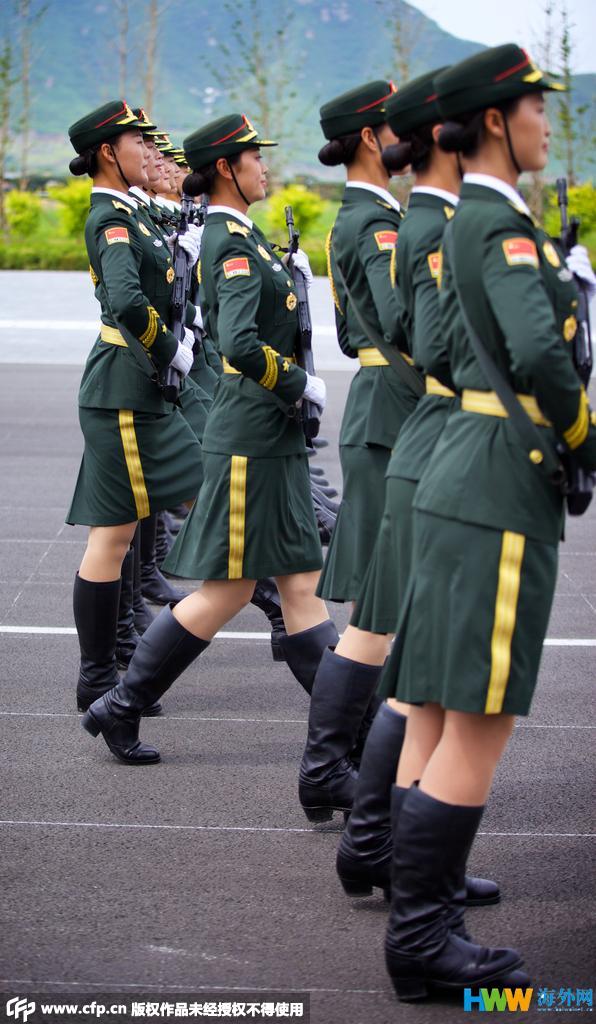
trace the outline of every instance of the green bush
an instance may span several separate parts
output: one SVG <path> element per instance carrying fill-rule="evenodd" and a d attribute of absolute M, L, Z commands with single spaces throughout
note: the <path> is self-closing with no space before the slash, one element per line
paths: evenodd
<path fill-rule="evenodd" d="M 5 198 L 7 223 L 12 234 L 21 238 L 34 234 L 39 226 L 42 212 L 42 206 L 40 198 L 33 193 L 12 190 L 8 192 Z"/>
<path fill-rule="evenodd" d="M 64 186 L 49 188 L 49 195 L 59 203 L 59 219 L 62 230 L 70 238 L 82 238 L 84 234 L 85 223 L 89 212 L 91 188 L 91 181 L 87 179 L 70 181 Z"/>
<path fill-rule="evenodd" d="M 580 186 L 573 186 L 568 189 L 568 211 L 569 217 L 576 216 L 580 221 L 580 241 L 586 245 L 586 236 L 596 230 L 596 190 L 590 181 Z M 548 204 L 544 220 L 545 231 L 556 237 L 560 235 L 560 216 L 556 190 L 552 190 L 548 197 Z"/>
<path fill-rule="evenodd" d="M 325 203 L 317 193 L 309 190 L 304 185 L 291 185 L 285 187 L 271 196 L 268 205 L 267 218 L 269 231 L 273 234 L 282 234 L 287 237 L 285 209 L 288 205 L 292 207 L 295 224 L 301 235 L 308 234 L 309 229 L 317 220 L 323 211 Z"/>

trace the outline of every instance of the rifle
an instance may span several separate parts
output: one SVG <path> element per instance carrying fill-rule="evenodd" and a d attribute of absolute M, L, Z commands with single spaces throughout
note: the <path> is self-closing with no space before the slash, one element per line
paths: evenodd
<path fill-rule="evenodd" d="M 186 253 L 176 240 L 174 245 L 173 258 L 175 278 L 171 305 L 172 313 L 172 324 L 171 329 L 178 341 L 182 343 L 185 333 L 185 321 L 187 300 L 190 290 L 192 266 Z M 163 372 L 162 383 L 163 394 L 166 400 L 174 403 L 178 402 L 182 376 L 177 370 L 170 366 Z M 181 202 L 181 214 L 178 230 L 178 236 L 184 234 L 194 215 L 194 202 L 192 197 L 183 194 Z"/>
<path fill-rule="evenodd" d="M 579 293 L 576 317 L 577 329 L 572 344 L 573 361 L 580 380 L 586 389 L 589 385 L 593 364 L 593 353 L 587 291 L 583 282 L 576 275 L 575 282 Z M 582 515 L 590 503 L 596 483 L 596 474 L 585 471 L 578 463 L 576 458 L 561 445 L 558 450 L 566 471 L 567 481 L 565 489 L 568 510 L 571 515 Z M 561 244 L 566 257 L 577 242 L 580 223 L 577 217 L 568 218 L 567 180 L 563 177 L 556 180 L 558 202 L 561 221 Z"/>
<path fill-rule="evenodd" d="M 315 372 L 312 348 L 312 323 L 308 299 L 308 292 L 303 272 L 293 263 L 292 256 L 298 250 L 299 233 L 294 224 L 292 206 L 285 206 L 285 214 L 289 237 L 289 251 L 288 269 L 295 283 L 298 302 L 299 343 L 297 357 L 298 364 L 309 374 L 315 376 Z M 318 406 L 310 400 L 302 399 L 301 417 L 304 434 L 309 447 L 313 447 L 312 440 L 318 435 L 320 427 L 320 414 Z"/>

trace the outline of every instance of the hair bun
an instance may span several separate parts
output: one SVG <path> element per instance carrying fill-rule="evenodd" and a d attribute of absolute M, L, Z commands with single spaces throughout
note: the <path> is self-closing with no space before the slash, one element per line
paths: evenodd
<path fill-rule="evenodd" d="M 191 197 L 195 197 L 207 191 L 206 186 L 207 182 L 204 174 L 200 171 L 193 171 L 186 176 L 183 182 L 182 187 L 183 193 Z"/>
<path fill-rule="evenodd" d="M 382 150 L 382 160 L 385 167 L 388 172 L 398 172 L 402 170 L 412 163 L 413 153 L 413 148 L 411 140 L 404 140 L 386 147 Z"/>
<path fill-rule="evenodd" d="M 321 163 L 326 166 L 336 166 L 344 163 L 345 151 L 345 147 L 340 139 L 333 139 L 324 145 L 318 153 L 318 158 Z"/>
<path fill-rule="evenodd" d="M 78 155 L 70 161 L 69 166 L 70 173 L 76 176 L 80 176 L 88 172 L 89 163 L 86 154 Z"/>

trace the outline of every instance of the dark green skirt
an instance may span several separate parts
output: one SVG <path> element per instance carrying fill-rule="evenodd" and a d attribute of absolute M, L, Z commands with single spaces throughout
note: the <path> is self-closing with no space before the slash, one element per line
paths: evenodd
<path fill-rule="evenodd" d="M 312 504 L 306 455 L 300 454 L 274 458 L 253 458 L 203 452 L 204 481 L 197 501 L 184 522 L 173 548 L 164 562 L 164 568 L 173 575 L 196 579 L 255 579 L 318 570 L 322 563 L 322 552 Z"/>
<path fill-rule="evenodd" d="M 350 621 L 352 625 L 364 631 L 382 634 L 395 633 L 400 609 L 404 600 L 411 562 L 413 515 L 412 504 L 417 482 L 390 477 L 386 482 L 385 506 L 380 530 L 371 561 L 358 599 Z"/>
<path fill-rule="evenodd" d="M 213 399 L 189 376 L 184 381 L 180 393 L 179 402 L 182 415 L 199 441 L 202 441 L 208 414 L 213 403 Z"/>
<path fill-rule="evenodd" d="M 83 456 L 73 498 L 66 523 L 94 526 L 110 526 L 128 523 L 194 498 L 200 489 L 202 478 L 201 447 L 193 432 L 178 409 L 163 415 L 130 411 L 79 407 L 79 418 L 85 441 Z"/>
<path fill-rule="evenodd" d="M 538 673 L 543 643 L 548 624 L 557 575 L 557 547 L 526 538 L 522 534 L 454 521 L 414 510 L 414 549 L 407 597 L 398 625 L 398 633 L 384 677 L 381 696 L 392 696 L 409 703 L 436 702 L 446 709 L 485 714 L 528 715 Z"/>
<path fill-rule="evenodd" d="M 390 449 L 377 446 L 339 446 L 343 483 L 342 501 L 317 592 L 320 597 L 337 602 L 356 601 L 359 596 L 373 553 L 383 515 L 385 495 L 385 472 L 390 454 Z"/>

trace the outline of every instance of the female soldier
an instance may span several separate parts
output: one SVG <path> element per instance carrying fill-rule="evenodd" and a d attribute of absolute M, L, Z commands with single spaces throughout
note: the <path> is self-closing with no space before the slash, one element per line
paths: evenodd
<path fill-rule="evenodd" d="M 386 963 L 400 999 L 422 999 L 431 985 L 454 988 L 495 982 L 502 986 L 522 962 L 516 950 L 483 948 L 450 932 L 444 909 L 458 888 L 498 763 L 518 714 L 528 714 L 555 585 L 557 553 L 563 518 L 563 498 L 541 464 L 554 459 L 554 442 L 561 441 L 587 470 L 596 468 L 596 424 L 566 344 L 576 328 L 573 313 L 577 300 L 570 274 L 550 239 L 536 226 L 515 186 L 520 172 L 541 170 L 546 164 L 549 132 L 542 92 L 557 87 L 517 45 L 509 44 L 482 52 L 439 75 L 435 82 L 443 125 L 438 140 L 443 149 L 462 153 L 466 169 L 460 202 L 444 236 L 441 304 L 442 322 L 455 389 L 462 394 L 461 409 L 451 414 L 414 497 L 414 548 L 409 602 L 400 623 L 401 650 L 396 652 L 399 698 L 412 703 L 397 778 L 400 793 L 395 815 L 392 906 L 386 940 Z M 466 317 L 537 428 L 538 443 L 528 451 L 483 372 L 466 327 Z"/>
<path fill-rule="evenodd" d="M 454 214 L 461 182 L 456 153 L 443 153 L 436 143 L 440 129 L 440 117 L 433 86 L 434 72 L 430 72 L 403 86 L 386 104 L 387 122 L 400 141 L 383 150 L 383 161 L 390 172 L 399 173 L 410 165 L 416 177 L 394 255 L 393 277 L 404 333 L 415 363 L 425 374 L 426 393 L 401 429 L 387 468 L 385 510 L 375 550 L 351 624 L 374 630 L 386 615 L 386 631 L 394 632 L 405 596 L 410 567 L 412 536 L 412 500 L 420 478 L 456 400 L 440 318 L 437 283 L 440 261 L 440 245 L 444 227 Z M 391 855 L 390 799 L 404 735 L 408 706 L 396 703 L 394 677 L 381 677 L 380 694 L 391 699 L 381 706 L 369 733 L 359 771 L 352 812 L 341 838 L 336 865 L 343 886 L 348 895 L 367 895 L 375 885 L 389 892 Z M 456 928 L 455 913 L 460 913 L 463 902 L 478 904 L 498 901 L 499 890 L 492 882 L 468 877 L 466 892 L 451 915 L 451 929 Z"/>
<path fill-rule="evenodd" d="M 259 147 L 273 144 L 262 140 L 244 115 L 232 114 L 211 123 L 185 139 L 187 161 L 195 171 L 184 186 L 189 194 L 209 193 L 210 204 L 201 247 L 202 309 L 206 328 L 225 358 L 225 372 L 215 397 L 203 441 L 204 482 L 197 501 L 181 529 L 177 543 L 177 573 L 207 581 L 173 610 L 165 608 L 143 636 L 123 682 L 93 704 L 82 722 L 94 736 L 100 731 L 114 754 L 127 763 L 139 764 L 159 761 L 159 752 L 138 741 L 139 716 L 208 645 L 216 632 L 250 601 L 258 577 L 276 576 L 288 635 L 284 642 L 285 656 L 293 672 L 309 690 L 324 647 L 338 640 L 324 604 L 315 594 L 321 563 L 321 550 L 312 506 L 304 438 L 295 405 L 303 396 L 324 406 L 325 384 L 296 366 L 297 302 L 293 281 L 267 241 L 246 214 L 250 204 L 265 197 L 266 173 Z M 311 273 L 304 255 L 299 260 L 306 274 Z"/>
<path fill-rule="evenodd" d="M 343 352 L 360 360 L 361 367 L 352 381 L 340 432 L 340 455 L 343 479 L 342 503 L 319 586 L 320 595 L 338 602 L 358 599 L 382 519 L 387 461 L 401 426 L 416 404 L 416 396 L 370 339 L 379 336 L 398 348 L 405 349 L 390 272 L 390 263 L 402 217 L 399 204 L 388 190 L 389 174 L 382 160 L 383 147 L 397 141 L 386 121 L 386 103 L 395 91 L 391 82 L 374 81 L 344 94 L 321 107 L 321 127 L 328 142 L 318 155 L 324 165 L 345 164 L 348 178 L 342 205 L 328 242 L 328 269 L 334 299 L 337 330 Z M 376 623 L 358 621 L 347 629 L 335 651 L 325 651 L 313 688 L 307 741 L 300 770 L 299 796 L 309 820 L 327 820 L 335 810 L 351 809 L 356 775 L 350 755 L 384 663 L 395 622 L 386 609 L 377 610 Z M 365 331 L 361 317 L 371 325 Z M 406 351 L 402 358 L 411 361 Z"/>
<path fill-rule="evenodd" d="M 72 174 L 88 173 L 93 179 L 90 213 L 84 231 L 96 296 L 101 304 L 102 329 L 87 361 L 79 394 L 79 415 L 85 441 L 83 458 L 67 522 L 90 525 L 89 541 L 74 586 L 74 612 L 81 651 L 81 666 L 77 692 L 78 705 L 83 708 L 119 681 L 114 655 L 121 567 L 138 521 L 163 508 L 194 497 L 200 484 L 200 446 L 177 409 L 164 400 L 157 374 L 172 365 L 183 376 L 192 364 L 192 351 L 166 327 L 174 273 L 166 245 L 155 247 L 148 231 L 141 231 L 134 200 L 127 192 L 131 184 L 146 186 L 145 154 L 140 123 L 124 101 L 112 101 L 73 124 L 68 133 L 78 156 L 69 164 Z"/>

